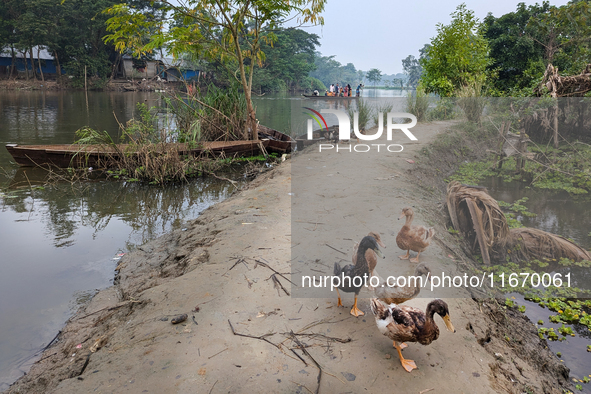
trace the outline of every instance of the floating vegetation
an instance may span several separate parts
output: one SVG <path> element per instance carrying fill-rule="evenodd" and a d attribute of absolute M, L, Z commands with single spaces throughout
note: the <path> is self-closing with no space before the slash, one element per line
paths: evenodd
<path fill-rule="evenodd" d="M 591 192 L 591 146 L 583 143 L 563 143 L 558 149 L 548 146 L 534 146 L 530 148 L 533 159 L 527 160 L 522 170 L 517 174 L 516 160 L 507 160 L 501 169 L 498 168 L 496 158 L 493 154 L 483 161 L 466 163 L 461 165 L 456 172 L 446 180 L 450 181 L 456 180 L 462 183 L 475 184 L 486 178 L 493 176 L 501 177 L 504 182 L 519 181 L 526 182 L 532 187 L 553 190 L 563 190 L 573 195 L 583 195 Z"/>

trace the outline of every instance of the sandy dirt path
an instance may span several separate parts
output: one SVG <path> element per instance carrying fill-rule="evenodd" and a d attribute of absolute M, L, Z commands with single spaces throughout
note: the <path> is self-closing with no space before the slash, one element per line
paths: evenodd
<path fill-rule="evenodd" d="M 402 206 L 415 206 L 415 223 L 438 226 L 439 238 L 420 258 L 436 272 L 456 269 L 444 244 L 451 239 L 442 226 L 443 217 L 421 207 L 435 207 L 444 200 L 419 191 L 406 159 L 416 159 L 417 152 L 450 124 L 434 122 L 413 128 L 420 141 L 406 144 L 402 153 L 352 160 L 344 153 L 319 153 L 317 147 L 308 149 L 252 182 L 248 188 L 207 210 L 185 227 L 148 244 L 122 258 L 115 286 L 101 292 L 65 326 L 59 341 L 47 350 L 29 374 L 12 386 L 9 392 L 102 393 L 317 393 L 397 392 L 402 393 L 468 393 L 523 392 L 526 385 L 536 392 L 556 393 L 564 383 L 565 368 L 543 348 L 533 325 L 516 316 L 517 326 L 511 324 L 511 317 L 467 298 L 446 298 L 457 333 L 446 332 L 441 319 L 435 318 L 441 329 L 440 338 L 428 347 L 410 343 L 403 354 L 416 362 L 419 368 L 408 374 L 401 366 L 391 341 L 379 333 L 368 303 L 371 292 L 362 290 L 359 306 L 367 315 L 357 318 L 348 314 L 353 298 L 344 298 L 345 308 L 336 308 L 336 295 L 324 288 L 313 298 L 288 297 L 286 292 L 303 293 L 286 280 L 293 277 L 295 284 L 307 268 L 329 274 L 335 261 L 349 261 L 355 243 L 371 230 L 382 233 L 387 258 L 377 264 L 381 276 L 411 272 L 414 266 L 396 257 L 404 253 L 396 247 L 395 236 L 402 223 L 396 220 Z M 430 298 L 443 295 L 426 292 L 408 304 L 424 309 Z M 180 314 L 188 314 L 187 321 L 173 326 L 171 319 Z M 315 361 L 323 368 L 319 391 Z M 296 206 L 304 200 L 312 201 L 312 209 Z M 236 332 L 260 338 L 233 335 L 229 321 Z M 343 254 L 325 246 L 326 242 Z M 303 344 L 308 354 L 297 348 Z"/>

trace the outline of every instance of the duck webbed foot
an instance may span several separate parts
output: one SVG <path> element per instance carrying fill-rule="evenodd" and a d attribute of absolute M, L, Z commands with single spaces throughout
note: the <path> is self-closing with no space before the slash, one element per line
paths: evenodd
<path fill-rule="evenodd" d="M 409 259 L 410 255 L 410 251 L 408 250 L 406 254 L 398 257 L 401 258 L 399 259 L 404 260 Z"/>
<path fill-rule="evenodd" d="M 402 356 L 401 349 L 402 349 L 400 346 L 396 345 L 396 342 L 394 342 L 402 365 L 405 370 L 410 373 L 413 369 L 417 369 L 417 367 L 414 361 L 412 360 L 406 359 Z"/>
<path fill-rule="evenodd" d="M 364 312 L 360 310 L 357 306 L 357 295 L 355 295 L 355 301 L 353 306 L 350 312 L 352 315 L 357 317 L 359 316 L 363 316 L 364 314 Z"/>

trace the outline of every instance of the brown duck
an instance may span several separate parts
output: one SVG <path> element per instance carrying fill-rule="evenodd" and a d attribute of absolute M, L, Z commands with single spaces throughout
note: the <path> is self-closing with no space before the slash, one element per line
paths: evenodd
<path fill-rule="evenodd" d="M 416 258 L 410 258 L 410 262 L 417 263 L 419 262 L 419 254 L 423 251 L 430 245 L 432 239 L 435 234 L 435 231 L 433 227 L 429 228 L 422 226 L 412 226 L 412 222 L 414 217 L 414 212 L 411 207 L 407 207 L 402 210 L 402 213 L 399 219 L 406 217 L 406 221 L 404 225 L 397 235 L 396 240 L 398 247 L 403 250 L 406 250 L 406 254 L 398 257 L 401 259 L 409 259 L 411 250 L 418 253 Z"/>
<path fill-rule="evenodd" d="M 370 302 L 372 311 L 375 316 L 377 326 L 381 333 L 394 341 L 402 365 L 408 373 L 417 368 L 416 363 L 412 360 L 404 359 L 401 352 L 401 347 L 395 342 L 417 342 L 423 345 L 428 345 L 439 338 L 439 329 L 433 318 L 435 313 L 439 314 L 443 319 L 446 326 L 449 331 L 456 332 L 450 319 L 448 305 L 443 301 L 439 299 L 433 300 L 427 305 L 426 312 L 423 312 L 419 309 L 404 305 L 388 305 L 373 297 Z"/>

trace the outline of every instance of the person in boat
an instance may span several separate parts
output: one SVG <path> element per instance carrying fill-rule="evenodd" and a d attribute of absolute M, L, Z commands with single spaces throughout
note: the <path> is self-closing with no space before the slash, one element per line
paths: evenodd
<path fill-rule="evenodd" d="M 340 90 L 340 88 L 338 82 L 335 86 L 335 96 L 339 96 Z"/>
<path fill-rule="evenodd" d="M 317 89 L 313 91 L 313 95 L 315 96 L 319 96 L 319 92 Z"/>
<path fill-rule="evenodd" d="M 325 96 L 329 96 L 329 94 L 328 90 L 325 90 Z"/>
<path fill-rule="evenodd" d="M 348 95 L 348 86 L 345 86 L 343 90 L 344 90 L 344 96 L 347 97 Z"/>
<path fill-rule="evenodd" d="M 331 84 L 329 88 L 330 97 L 331 96 L 332 96 L 334 92 L 334 84 Z"/>
<path fill-rule="evenodd" d="M 349 83 L 347 86 L 348 95 L 349 97 L 352 96 L 352 89 Z"/>
<path fill-rule="evenodd" d="M 359 84 L 356 89 L 356 97 L 360 97 L 361 87 L 362 89 L 362 84 Z"/>

